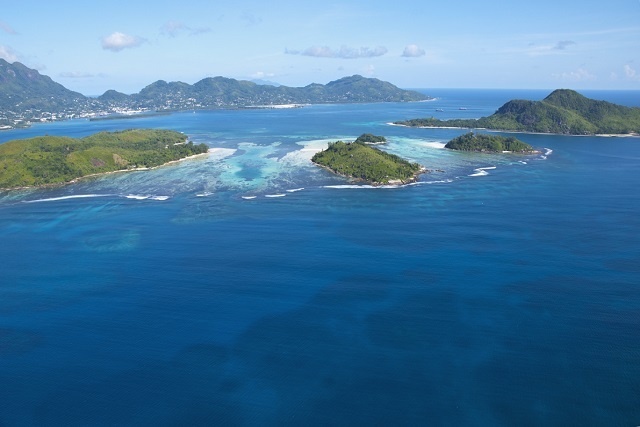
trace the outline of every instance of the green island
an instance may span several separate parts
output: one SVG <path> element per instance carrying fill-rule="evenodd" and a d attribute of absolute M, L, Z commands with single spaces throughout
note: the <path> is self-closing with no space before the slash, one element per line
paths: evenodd
<path fill-rule="evenodd" d="M 369 144 L 383 144 L 387 142 L 386 138 L 384 136 L 380 136 L 374 135 L 370 133 L 365 133 L 361 135 L 354 141 L 357 142 Z"/>
<path fill-rule="evenodd" d="M 432 117 L 395 122 L 394 124 L 415 127 L 439 127 L 482 128 L 495 130 L 576 135 L 640 135 L 640 108 L 623 106 L 604 101 L 590 99 L 572 90 L 560 89 L 554 91 L 541 101 L 513 100 L 506 103 L 490 116 L 477 119 L 463 119 L 441 120 Z"/>
<path fill-rule="evenodd" d="M 155 167 L 191 156 L 208 152 L 207 144 L 194 145 L 183 133 L 169 130 L 137 129 L 117 132 L 102 132 L 78 139 L 69 137 L 45 136 L 19 140 L 15 140 L 0 144 L 0 188 L 6 189 L 67 183 L 82 177 L 118 171 L 133 170 Z"/>
<path fill-rule="evenodd" d="M 339 175 L 364 181 L 373 185 L 394 184 L 403 184 L 415 181 L 420 173 L 427 172 L 421 165 L 407 161 L 393 154 L 387 153 L 371 146 L 364 142 L 357 140 L 351 143 L 340 141 L 330 143 L 327 149 L 315 154 L 311 161 Z"/>
<path fill-rule="evenodd" d="M 446 143 L 445 148 L 462 151 L 467 151 L 493 153 L 501 153 L 505 152 L 518 153 L 534 153 L 535 151 L 530 145 L 513 137 L 507 137 L 495 135 L 478 134 L 470 131 L 469 133 L 459 136 Z"/>

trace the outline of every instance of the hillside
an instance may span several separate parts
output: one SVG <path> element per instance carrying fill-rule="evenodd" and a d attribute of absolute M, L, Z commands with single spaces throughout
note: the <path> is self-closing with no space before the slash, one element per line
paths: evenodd
<path fill-rule="evenodd" d="M 49 136 L 10 141 L 0 145 L 0 188 L 15 188 L 68 182 L 84 176 L 122 170 L 152 167 L 193 155 L 207 152 L 208 148 L 205 144 L 195 145 L 187 140 L 186 136 L 179 132 L 164 130 L 137 129 L 118 132 L 103 132 L 79 139 Z"/>
<path fill-rule="evenodd" d="M 416 119 L 394 122 L 401 125 L 421 127 L 446 127 L 483 128 L 497 130 L 578 135 L 607 134 L 640 134 L 640 108 L 633 108 L 614 104 L 609 102 L 590 99 L 572 90 L 561 89 L 553 92 L 541 101 L 513 100 L 506 103 L 491 116 L 478 119 L 465 119 L 439 120 L 434 118 Z"/>
<path fill-rule="evenodd" d="M 385 152 L 361 142 L 346 143 L 342 141 L 338 141 L 329 144 L 327 149 L 315 154 L 312 159 L 313 162 L 326 168 L 339 175 L 365 181 L 375 185 L 395 183 L 405 183 L 415 181 L 418 175 L 425 171 L 419 164 L 409 162 L 395 155 Z"/>
<path fill-rule="evenodd" d="M 240 108 L 250 106 L 285 104 L 353 103 L 370 102 L 399 102 L 424 100 L 429 97 L 414 91 L 402 90 L 387 82 L 355 75 L 330 82 L 326 85 L 312 84 L 299 88 L 280 86 L 260 85 L 253 82 L 220 77 L 211 77 L 203 79 L 192 85 L 186 83 L 158 81 L 144 88 L 137 94 L 131 95 L 129 101 L 136 102 L 142 107 L 169 108 L 184 106 L 188 108 Z"/>
<path fill-rule="evenodd" d="M 62 111 L 82 105 L 87 105 L 89 100 L 83 95 L 67 89 L 47 76 L 41 75 L 37 70 L 31 69 L 18 62 L 11 64 L 0 58 L 0 110 L 4 113 L 9 112 L 30 111 L 53 112 Z"/>

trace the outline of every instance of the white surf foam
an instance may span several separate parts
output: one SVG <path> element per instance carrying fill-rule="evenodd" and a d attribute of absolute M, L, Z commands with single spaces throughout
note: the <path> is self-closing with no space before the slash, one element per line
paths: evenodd
<path fill-rule="evenodd" d="M 432 148 L 440 149 L 444 149 L 446 145 L 446 143 L 440 142 L 431 141 L 429 142 L 424 142 L 420 144 L 420 145 Z"/>
<path fill-rule="evenodd" d="M 376 186 L 370 185 L 357 185 L 351 184 L 337 185 L 333 185 L 323 186 L 323 188 L 338 189 L 394 189 L 415 184 L 417 183 L 409 183 L 411 184 L 399 185 L 380 185 Z"/>
<path fill-rule="evenodd" d="M 237 149 L 225 148 L 209 148 L 208 152 L 210 156 L 208 157 L 218 160 L 225 159 L 223 158 L 229 157 L 236 153 Z"/>
<path fill-rule="evenodd" d="M 429 181 L 417 182 L 407 185 L 423 185 L 438 184 L 451 183 L 454 181 L 451 179 L 447 179 L 443 180 L 439 180 Z"/>
<path fill-rule="evenodd" d="M 124 197 L 128 199 L 139 200 L 144 200 L 148 199 L 151 200 L 162 201 L 166 200 L 170 198 L 170 196 L 160 195 L 140 195 L 131 194 L 124 196 Z"/>
<path fill-rule="evenodd" d="M 109 194 L 84 194 L 80 195 L 74 195 L 49 198 L 33 200 L 24 201 L 24 203 L 29 203 L 46 202 L 64 200 L 70 199 L 89 198 L 105 197 L 112 196 Z"/>
<path fill-rule="evenodd" d="M 474 173 L 467 176 L 473 177 L 484 176 L 489 175 L 488 170 L 493 170 L 497 168 L 496 166 L 491 166 L 487 167 L 482 167 L 474 169 Z"/>
<path fill-rule="evenodd" d="M 354 185 L 346 184 L 344 185 L 331 185 L 323 186 L 323 188 L 338 189 L 356 189 L 371 188 L 375 188 L 374 186 L 366 185 Z"/>
<path fill-rule="evenodd" d="M 212 194 L 214 193 L 210 192 L 202 192 L 204 193 L 200 193 L 196 194 L 196 197 L 206 197 L 211 195 Z"/>

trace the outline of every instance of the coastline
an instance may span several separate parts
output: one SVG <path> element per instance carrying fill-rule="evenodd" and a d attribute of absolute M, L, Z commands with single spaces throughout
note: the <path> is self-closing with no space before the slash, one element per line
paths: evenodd
<path fill-rule="evenodd" d="M 570 134 L 562 133 L 540 132 L 519 131 L 513 130 L 508 130 L 492 129 L 480 127 L 467 127 L 445 126 L 411 126 L 390 122 L 386 125 L 411 128 L 424 129 L 457 129 L 466 130 L 473 129 L 484 130 L 490 132 L 513 133 L 521 134 L 542 135 L 567 136 L 576 137 L 611 137 L 634 138 L 640 137 L 640 133 L 616 134 Z"/>
<path fill-rule="evenodd" d="M 200 157 L 208 156 L 216 149 L 209 148 L 207 152 L 194 155 L 174 160 L 152 167 L 143 167 L 127 169 L 122 169 L 111 171 L 97 173 L 81 176 L 65 182 L 37 185 L 16 187 L 0 188 L 0 191 L 13 191 L 34 189 L 47 188 L 51 188 L 63 186 L 76 183 L 84 179 L 120 173 L 146 171 L 157 169 L 165 166 Z"/>
<path fill-rule="evenodd" d="M 389 185 L 392 186 L 398 186 L 405 185 L 417 182 L 419 176 L 426 173 L 430 173 L 432 171 L 421 165 L 421 169 L 417 172 L 413 174 L 412 178 L 405 180 L 397 179 L 393 180 L 389 180 L 387 183 L 381 182 L 368 181 L 362 178 L 359 178 L 348 175 L 342 174 L 335 171 L 327 166 L 314 162 L 311 163 L 322 168 L 330 172 L 335 175 L 345 178 L 349 179 L 355 182 L 361 182 L 374 187 L 380 187 Z"/>

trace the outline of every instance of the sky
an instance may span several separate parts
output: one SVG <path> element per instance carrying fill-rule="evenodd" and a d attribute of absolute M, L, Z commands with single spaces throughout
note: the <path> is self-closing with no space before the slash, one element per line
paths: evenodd
<path fill-rule="evenodd" d="M 221 76 L 246 80 L 264 80 L 297 87 L 313 83 L 324 83 L 355 74 L 382 79 L 403 88 L 434 88 L 603 89 L 640 90 L 640 0 L 578 1 L 541 0 L 522 2 L 493 1 L 365 0 L 300 2 L 287 0 L 214 2 L 209 0 L 156 1 L 110 0 L 97 2 L 24 0 L 0 7 L 0 59 L 21 62 L 73 90 L 89 95 L 99 95 L 110 89 L 133 94 L 157 80 L 194 83 L 206 77 Z"/>

